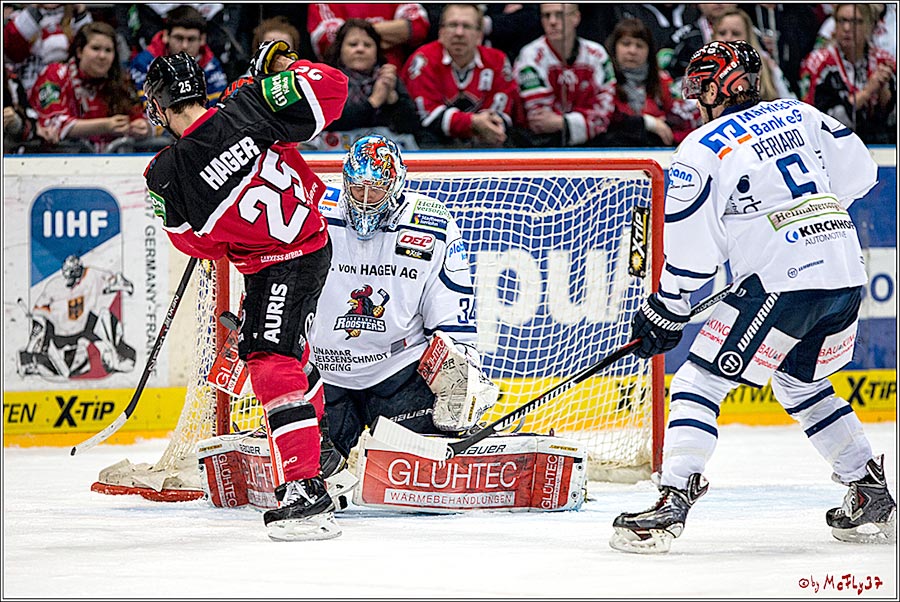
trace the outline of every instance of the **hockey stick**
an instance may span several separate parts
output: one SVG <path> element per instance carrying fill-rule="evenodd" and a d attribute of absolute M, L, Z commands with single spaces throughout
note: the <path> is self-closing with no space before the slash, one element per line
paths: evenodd
<path fill-rule="evenodd" d="M 630 341 L 596 363 L 558 384 L 538 397 L 513 410 L 482 429 L 456 442 L 447 443 L 440 438 L 425 437 L 382 416 L 376 418 L 371 428 L 371 437 L 400 451 L 437 461 L 441 461 L 450 459 L 486 438 L 508 427 L 525 415 L 567 392 L 575 386 L 633 352 L 640 345 L 641 337 Z M 730 286 L 692 307 L 690 315 L 692 317 L 708 309 L 720 301 L 730 292 Z"/>
<path fill-rule="evenodd" d="M 191 257 L 188 262 L 169 307 L 166 315 L 154 345 L 148 357 L 147 362 L 136 389 L 129 403 L 123 412 L 110 424 L 101 431 L 80 444 L 72 447 L 70 455 L 74 456 L 78 451 L 85 451 L 104 441 L 121 428 L 134 412 L 149 377 L 155 366 L 157 357 L 169 330 L 174 317 L 197 263 L 197 258 Z"/>

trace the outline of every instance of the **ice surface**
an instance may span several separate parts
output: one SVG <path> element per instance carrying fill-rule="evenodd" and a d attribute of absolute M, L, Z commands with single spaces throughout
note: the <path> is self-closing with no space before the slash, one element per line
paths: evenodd
<path fill-rule="evenodd" d="M 167 504 L 150 502 L 135 496 L 106 496 L 88 491 L 100 469 L 126 457 L 135 462 L 154 462 L 165 448 L 165 440 L 144 441 L 130 446 L 103 445 L 71 458 L 67 448 L 10 448 L 3 451 L 3 597 L 99 598 L 643 598 L 728 597 L 897 598 L 898 570 L 897 545 L 863 546 L 834 541 L 824 521 L 825 510 L 839 504 L 846 489 L 830 481 L 830 470 L 797 427 L 722 426 L 716 453 L 706 469 L 711 489 L 690 513 L 685 531 L 666 556 L 641 556 L 619 553 L 608 547 L 612 519 L 618 512 L 643 510 L 657 500 L 656 490 L 649 481 L 631 485 L 590 483 L 588 501 L 580 512 L 536 513 L 479 512 L 445 516 L 397 513 L 353 507 L 337 516 L 344 535 L 329 541 L 278 543 L 268 540 L 260 512 L 250 509 L 217 509 L 202 501 Z M 896 499 L 897 451 L 896 422 L 864 425 L 877 454 L 883 452 L 891 490 Z M 861 592 L 836 589 L 848 580 L 869 589 Z"/>

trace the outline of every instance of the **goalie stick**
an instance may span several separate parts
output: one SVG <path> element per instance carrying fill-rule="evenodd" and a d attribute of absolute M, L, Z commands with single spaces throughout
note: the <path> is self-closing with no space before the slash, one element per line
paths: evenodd
<path fill-rule="evenodd" d="M 400 451 L 437 461 L 441 461 L 450 459 L 486 438 L 508 427 L 532 411 L 567 392 L 575 386 L 633 352 L 640 345 L 641 337 L 630 341 L 594 364 L 558 384 L 538 397 L 513 410 L 482 429 L 456 442 L 448 443 L 439 438 L 425 437 L 382 416 L 377 417 L 370 430 L 371 436 L 379 441 Z M 705 311 L 723 299 L 732 290 L 730 285 L 691 308 L 690 317 L 694 316 Z"/>
<path fill-rule="evenodd" d="M 155 365 L 158 354 L 170 328 L 172 322 L 191 277 L 197 263 L 197 258 L 191 257 L 188 262 L 169 307 L 167 313 L 153 347 L 148 357 L 145 367 L 135 391 L 129 403 L 123 412 L 110 424 L 101 431 L 78 445 L 72 447 L 70 455 L 74 456 L 78 451 L 85 451 L 104 441 L 121 428 L 134 412 L 149 377 Z"/>

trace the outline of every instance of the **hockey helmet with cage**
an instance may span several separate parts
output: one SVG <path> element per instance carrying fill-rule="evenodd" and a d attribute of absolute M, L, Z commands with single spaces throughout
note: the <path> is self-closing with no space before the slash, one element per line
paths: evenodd
<path fill-rule="evenodd" d="M 744 93 L 751 98 L 758 98 L 759 90 L 759 74 L 761 66 L 761 60 L 756 50 L 746 41 L 736 41 L 730 42 L 714 41 L 703 46 L 692 55 L 683 79 L 682 90 L 684 99 L 699 99 L 707 89 L 710 82 L 716 82 L 718 90 L 717 95 L 712 104 L 700 103 L 709 108 L 721 104 L 724 100 Z"/>
<path fill-rule="evenodd" d="M 144 88 L 147 101 L 147 119 L 156 126 L 165 127 L 164 114 L 165 110 L 174 105 L 186 101 L 195 101 L 205 106 L 207 100 L 206 83 L 203 71 L 193 58 L 183 51 L 173 55 L 157 57 L 151 64 L 148 70 Z"/>
<path fill-rule="evenodd" d="M 407 169 L 402 159 L 400 150 L 396 143 L 381 135 L 368 135 L 360 138 L 352 144 L 343 162 L 343 188 L 340 198 L 345 212 L 359 239 L 364 240 L 371 239 L 377 230 L 398 207 L 405 181 Z"/>
<path fill-rule="evenodd" d="M 68 288 L 72 288 L 80 281 L 83 276 L 85 268 L 79 256 L 75 255 L 68 255 L 64 261 L 61 270 L 62 275 Z"/>

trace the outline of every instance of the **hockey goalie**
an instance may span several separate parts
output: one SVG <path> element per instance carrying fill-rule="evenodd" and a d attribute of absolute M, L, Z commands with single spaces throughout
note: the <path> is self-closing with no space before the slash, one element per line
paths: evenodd
<path fill-rule="evenodd" d="M 98 378 L 114 372 L 130 372 L 134 368 L 136 351 L 123 340 L 123 328 L 120 320 L 121 293 L 133 294 L 133 284 L 120 273 L 113 273 L 94 267 L 86 267 L 78 255 L 70 255 L 64 260 L 59 276 L 50 279 L 28 315 L 32 319 L 28 344 L 17 354 L 17 370 L 20 376 L 37 375 L 51 379 Z"/>
<path fill-rule="evenodd" d="M 558 456 L 539 452 L 538 437 L 516 437 L 516 442 L 494 442 L 470 450 L 468 454 L 437 468 L 382 447 L 363 434 L 381 416 L 422 435 L 450 437 L 467 434 L 496 402 L 499 389 L 482 370 L 474 314 L 475 302 L 467 250 L 455 220 L 439 198 L 404 190 L 406 168 L 396 143 L 382 136 L 370 135 L 357 140 L 344 159 L 342 188 L 328 188 L 319 205 L 333 243 L 332 269 L 321 294 L 309 332 L 314 362 L 324 384 L 325 416 L 320 425 L 323 440 L 321 466 L 325 480 L 350 472 L 345 468 L 352 448 L 360 449 L 354 477 L 362 482 L 353 495 L 357 502 L 429 512 L 490 507 L 527 507 L 531 505 L 535 472 L 552 455 L 555 468 Z M 403 481 L 415 488 L 431 469 L 434 489 L 454 493 L 452 498 L 430 495 L 393 497 Z M 373 482 L 391 484 L 375 498 L 366 497 Z M 560 450 L 573 467 L 578 453 Z M 205 480 L 212 486 L 220 482 L 211 476 Z M 215 467 L 211 460 L 206 467 L 207 475 Z M 500 487 L 507 494 L 494 496 Z"/>

